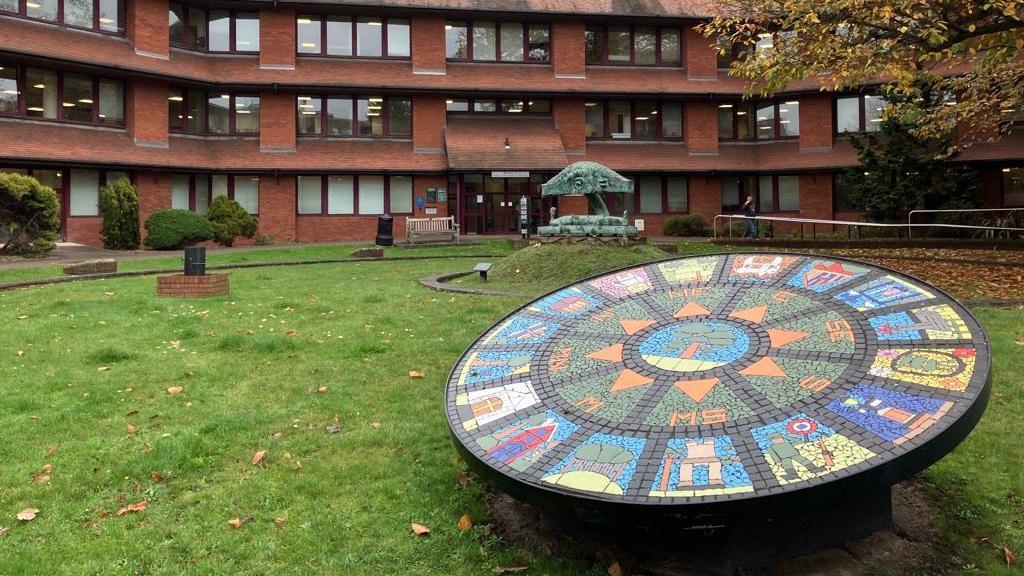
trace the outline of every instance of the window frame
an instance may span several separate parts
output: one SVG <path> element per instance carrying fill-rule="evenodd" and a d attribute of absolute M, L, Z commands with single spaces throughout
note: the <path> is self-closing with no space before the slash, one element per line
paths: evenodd
<path fill-rule="evenodd" d="M 251 50 L 236 50 L 237 35 L 236 26 L 238 14 L 250 14 L 255 13 L 257 17 L 257 30 L 260 31 L 260 24 L 261 20 L 259 11 L 214 8 L 193 5 L 181 1 L 168 3 L 168 13 L 172 12 L 169 4 L 173 3 L 182 6 L 182 42 L 178 43 L 168 38 L 169 47 L 203 53 L 218 54 L 258 55 L 261 49 Z M 210 39 L 210 11 L 220 11 L 228 13 L 229 23 L 229 29 L 228 50 L 213 50 L 209 49 Z M 192 45 L 189 29 L 190 9 L 201 10 L 205 15 L 204 22 L 206 29 L 206 40 L 204 47 L 196 47 Z M 260 48 L 262 48 L 262 38 L 260 38 Z"/>
<path fill-rule="evenodd" d="M 686 56 L 686 42 L 685 27 L 679 26 L 637 25 L 614 26 L 629 28 L 629 62 L 609 62 L 609 25 L 601 24 L 593 24 L 585 26 L 585 35 L 591 30 L 600 29 L 601 47 L 602 53 L 600 62 L 587 61 L 586 56 L 586 51 L 584 47 L 585 66 L 625 66 L 651 68 L 684 68 Z M 637 28 L 655 28 L 655 62 L 651 64 L 636 63 L 636 46 L 635 41 Z M 662 32 L 666 29 L 677 30 L 679 37 L 679 61 L 664 63 L 662 56 Z"/>
<path fill-rule="evenodd" d="M 660 192 L 661 204 L 659 212 L 641 212 L 641 191 L 636 187 L 633 195 L 633 203 L 632 207 L 626 207 L 631 217 L 662 215 L 673 216 L 691 214 L 690 193 L 690 175 L 683 173 L 636 173 L 626 175 L 627 178 L 633 181 L 635 186 L 643 178 L 655 177 L 660 179 Z M 668 183 L 670 178 L 682 178 L 686 183 L 686 199 L 687 211 L 670 211 L 668 200 Z"/>
<path fill-rule="evenodd" d="M 553 108 L 553 100 L 549 98 L 532 98 L 526 97 L 518 98 L 498 97 L 490 98 L 471 97 L 467 98 L 446 98 L 446 115 L 485 115 L 492 114 L 521 116 L 525 115 L 532 116 L 551 116 Z M 501 103 L 504 101 L 512 101 L 517 100 L 523 102 L 523 112 L 501 111 Z M 476 111 L 474 104 L 478 101 L 494 101 L 496 106 L 496 111 Z M 533 111 L 530 109 L 532 105 L 532 101 L 543 101 L 548 103 L 548 111 Z M 448 110 L 448 105 L 456 101 L 466 101 L 468 109 L 464 111 L 458 110 Z"/>
<path fill-rule="evenodd" d="M 62 173 L 62 190 L 56 190 L 60 199 L 61 208 L 63 215 L 66 219 L 91 218 L 95 218 L 102 217 L 98 201 L 96 214 L 85 215 L 79 214 L 75 215 L 71 213 L 71 183 L 72 179 L 71 174 L 73 170 L 95 170 L 99 173 L 98 180 L 98 190 L 100 191 L 110 183 L 109 177 L 109 173 L 123 173 L 127 174 L 129 180 L 134 186 L 135 182 L 135 174 L 129 170 L 100 169 L 87 167 L 81 168 L 57 167 L 59 168 L 42 168 L 40 169 L 59 171 Z M 32 176 L 32 169 L 28 169 L 28 174 Z"/>
<path fill-rule="evenodd" d="M 724 184 L 724 178 L 738 178 L 740 182 L 738 201 L 741 208 L 746 196 L 751 196 L 755 205 L 758 209 L 757 214 L 799 214 L 802 208 L 798 206 L 797 210 L 779 210 L 779 178 L 791 176 L 797 178 L 798 186 L 797 190 L 799 195 L 799 174 L 795 173 L 747 173 L 745 174 L 724 174 L 721 180 Z M 772 211 L 760 211 L 762 192 L 760 184 L 763 177 L 770 177 L 772 181 L 772 190 L 770 191 L 772 203 Z M 755 190 L 747 190 L 745 185 L 749 182 L 753 182 Z M 720 204 L 720 209 L 723 214 L 729 213 L 725 206 Z M 722 187 L 720 183 L 719 190 L 719 200 L 721 203 L 721 195 Z"/>
<path fill-rule="evenodd" d="M 173 176 L 178 175 L 184 175 L 188 177 L 189 181 L 189 205 L 188 210 L 195 213 L 197 205 L 197 182 L 201 179 L 205 179 L 206 183 L 206 206 L 209 207 L 213 200 L 213 191 L 212 180 L 214 176 L 223 176 L 227 178 L 227 197 L 233 201 L 235 198 L 235 177 L 253 177 L 260 179 L 261 175 L 256 173 L 246 174 L 204 173 L 189 173 L 175 172 L 171 174 L 173 187 Z M 259 203 L 260 187 L 257 183 L 257 212 L 248 214 L 254 216 L 259 216 Z"/>
<path fill-rule="evenodd" d="M 326 217 L 335 218 L 376 218 L 379 214 L 364 214 L 360 212 L 360 180 L 364 177 L 381 177 L 383 181 L 383 214 L 413 216 L 416 209 L 416 181 L 413 174 L 369 173 L 315 173 L 295 175 L 296 190 L 294 210 L 295 216 L 299 218 L 307 217 L 318 218 Z M 336 213 L 329 213 L 329 187 L 330 177 L 347 176 L 352 177 L 352 214 Z M 320 213 L 300 213 L 299 208 L 299 176 L 306 177 L 316 177 L 320 179 Z M 391 180 L 395 177 L 405 177 L 410 179 L 412 183 L 412 211 L 396 213 L 391 211 Z"/>
<path fill-rule="evenodd" d="M 862 93 L 860 94 L 848 94 L 836 95 L 832 100 L 832 126 L 834 135 L 843 136 L 851 133 L 858 134 L 863 134 L 868 132 L 867 127 L 867 97 L 877 97 L 885 100 L 884 96 L 872 93 Z M 858 130 L 854 131 L 839 131 L 838 105 L 840 99 L 855 99 L 858 101 Z M 879 128 L 870 132 L 876 132 L 880 130 L 880 126 Z"/>
<path fill-rule="evenodd" d="M 381 21 L 381 56 L 362 56 L 358 54 L 358 18 L 367 16 L 359 16 L 347 14 L 306 13 L 296 14 L 294 26 L 295 30 L 295 54 L 299 57 L 350 58 L 365 60 L 410 60 L 412 55 L 412 25 L 411 18 L 407 17 L 380 16 L 376 17 Z M 328 54 L 327 31 L 327 25 L 329 17 L 341 17 L 348 18 L 351 27 L 350 36 L 350 55 Z M 406 20 L 409 31 L 409 56 L 389 56 L 388 29 L 390 20 Z M 299 30 L 299 19 L 313 17 L 319 19 L 320 35 L 319 33 L 320 52 L 318 53 L 300 51 Z"/>
<path fill-rule="evenodd" d="M 1024 196 L 1022 196 L 1021 204 L 1007 204 L 1007 174 L 1010 174 L 1012 170 L 1017 170 L 1022 172 L 1021 176 L 1024 178 L 1024 166 L 1018 165 L 1014 166 L 1004 166 L 1000 171 L 999 188 L 1000 186 L 1000 197 L 1001 207 L 1006 208 L 1024 208 Z"/>
<path fill-rule="evenodd" d="M 4 63 L 4 67 L 10 67 L 16 70 L 16 112 L 12 114 L 0 113 L 0 117 L 21 118 L 36 121 L 68 123 L 69 124 L 118 128 L 126 128 L 125 111 L 125 81 L 120 79 L 96 76 L 46 68 L 21 64 L 10 64 Z M 27 75 L 29 68 L 50 72 L 56 76 L 56 86 L 57 114 L 55 118 L 49 118 L 41 116 L 32 116 L 28 114 L 27 91 Z M 88 78 L 91 84 L 91 120 L 86 121 L 65 118 L 64 94 L 65 90 L 65 74 L 71 74 Z M 121 117 L 119 121 L 108 121 L 101 117 L 100 85 L 103 81 L 117 83 L 121 86 Z"/>
<path fill-rule="evenodd" d="M 480 19 L 474 20 L 445 20 L 445 61 L 450 62 L 461 62 L 495 64 L 508 64 L 515 65 L 519 64 L 546 65 L 552 65 L 553 30 L 550 23 L 495 19 L 491 20 Z M 489 22 L 493 23 L 495 28 L 495 59 L 479 60 L 474 58 L 474 26 L 476 21 Z M 523 60 L 501 60 L 501 29 L 503 25 L 519 24 L 522 28 L 522 40 Z M 447 56 L 447 32 L 452 22 L 465 24 L 467 32 L 466 58 L 453 58 Z M 530 50 L 529 31 L 531 25 L 547 27 L 548 35 L 548 48 L 546 60 L 534 60 L 529 57 Z"/>
<path fill-rule="evenodd" d="M 414 110 L 412 97 L 405 96 L 342 95 L 327 94 L 297 94 L 295 98 L 296 136 L 302 138 L 329 138 L 340 139 L 344 138 L 377 139 L 387 138 L 402 139 L 412 139 L 414 130 Z M 350 134 L 344 135 L 331 135 L 327 133 L 328 122 L 327 115 L 327 99 L 346 100 L 351 101 L 352 119 L 352 129 Z M 381 112 L 383 127 L 383 135 L 361 134 L 359 128 L 358 100 L 381 97 Z M 409 133 L 393 135 L 390 128 L 390 101 L 395 98 L 409 100 Z M 320 101 L 319 120 L 320 133 L 307 133 L 301 132 L 301 128 L 299 102 L 304 98 L 309 98 Z"/>
<path fill-rule="evenodd" d="M 718 132 L 718 141 L 733 142 L 742 142 L 788 140 L 799 140 L 800 133 L 789 135 L 782 135 L 780 107 L 794 101 L 799 108 L 799 100 L 791 99 L 769 101 L 773 107 L 773 122 L 772 137 L 760 137 L 757 122 L 757 110 L 768 105 L 768 102 L 732 101 L 716 104 L 716 128 L 717 124 L 718 111 L 723 109 L 727 106 L 731 106 L 732 113 L 732 136 L 728 138 L 722 138 Z M 739 138 L 739 124 L 738 117 L 744 115 L 751 115 L 753 126 L 751 133 L 754 137 Z M 742 110 L 745 114 L 739 115 Z M 797 113 L 799 122 L 799 110 Z"/>
<path fill-rule="evenodd" d="M 57 0 L 57 18 L 53 20 L 28 16 L 27 5 L 29 0 L 18 0 L 18 10 L 13 12 L 0 10 L 0 14 L 12 15 L 32 21 L 50 24 L 77 30 L 85 30 L 107 35 L 122 37 L 126 35 L 126 0 L 116 0 L 118 8 L 118 17 L 117 30 L 109 30 L 101 28 L 100 15 L 100 6 L 101 0 L 93 0 L 92 27 L 85 27 L 65 22 L 65 0 Z"/>
<path fill-rule="evenodd" d="M 612 99 L 594 99 L 585 101 L 585 105 L 593 102 L 600 103 L 603 107 L 603 123 L 604 133 L 601 137 L 587 135 L 586 140 L 591 141 L 630 141 L 653 142 L 685 142 L 686 138 L 685 123 L 685 103 L 681 100 L 648 100 L 640 99 L 634 100 Z M 610 102 L 628 102 L 630 109 L 630 136 L 626 138 L 615 138 L 611 136 L 610 113 Z M 636 137 L 637 132 L 636 107 L 637 102 L 652 102 L 656 104 L 657 112 L 654 138 L 646 137 L 640 138 Z M 664 129 L 662 120 L 663 108 L 664 103 L 678 103 L 680 107 L 680 117 L 682 126 L 681 135 L 677 137 L 667 137 L 663 135 Z"/>
<path fill-rule="evenodd" d="M 237 132 L 237 110 L 236 103 L 238 97 L 253 97 L 260 101 L 260 115 L 262 115 L 262 101 L 259 93 L 228 93 L 229 105 L 227 109 L 228 119 L 228 132 L 214 132 L 210 130 L 210 109 L 209 100 L 212 95 L 225 95 L 225 91 L 218 91 L 196 90 L 178 86 L 171 86 L 170 90 L 180 92 L 181 99 L 180 103 L 181 109 L 187 113 L 190 101 L 189 94 L 197 91 L 203 95 L 204 117 L 204 131 L 198 132 L 189 130 L 187 119 L 179 117 L 179 126 L 172 125 L 168 115 L 168 132 L 172 134 L 206 135 L 223 136 L 247 136 L 258 137 L 260 133 L 260 122 L 257 122 L 257 130 L 253 132 Z M 168 96 L 168 101 L 172 100 L 173 94 Z"/>

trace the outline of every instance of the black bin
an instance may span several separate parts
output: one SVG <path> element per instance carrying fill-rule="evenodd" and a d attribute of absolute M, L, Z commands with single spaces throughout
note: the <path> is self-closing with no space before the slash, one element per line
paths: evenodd
<path fill-rule="evenodd" d="M 206 259 L 206 247 L 186 247 L 184 259 L 184 275 L 189 276 L 201 276 L 205 275 Z"/>
<path fill-rule="evenodd" d="M 375 244 L 379 246 L 393 246 L 394 242 L 393 233 L 393 217 L 389 214 L 383 214 L 378 219 L 378 223 L 377 234 L 375 240 Z"/>

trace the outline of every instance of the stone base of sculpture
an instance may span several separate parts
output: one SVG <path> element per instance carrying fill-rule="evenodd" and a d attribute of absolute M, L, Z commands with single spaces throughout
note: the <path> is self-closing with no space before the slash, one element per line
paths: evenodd
<path fill-rule="evenodd" d="M 538 228 L 538 234 L 542 236 L 554 235 L 561 236 L 570 236 L 621 237 L 636 237 L 638 233 L 637 229 L 629 224 L 625 218 L 612 216 L 586 215 L 568 215 L 553 219 L 548 226 L 542 226 Z"/>

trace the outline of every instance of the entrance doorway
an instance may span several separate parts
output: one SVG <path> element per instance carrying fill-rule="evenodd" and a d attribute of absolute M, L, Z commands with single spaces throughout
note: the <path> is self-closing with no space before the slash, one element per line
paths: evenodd
<path fill-rule="evenodd" d="M 520 197 L 525 195 L 530 198 L 531 208 L 530 221 L 531 233 L 535 233 L 537 225 L 543 225 L 545 216 L 556 201 L 552 198 L 542 199 L 540 189 L 542 183 L 550 179 L 551 174 L 533 174 L 521 177 L 496 177 L 491 174 L 469 173 L 450 176 L 449 194 L 457 197 L 458 218 L 462 234 L 520 234 Z"/>

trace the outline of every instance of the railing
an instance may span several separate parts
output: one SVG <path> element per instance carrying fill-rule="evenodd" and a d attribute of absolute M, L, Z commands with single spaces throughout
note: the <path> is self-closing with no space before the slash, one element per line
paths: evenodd
<path fill-rule="evenodd" d="M 806 224 L 810 224 L 812 237 L 816 239 L 816 229 L 818 225 L 837 226 L 846 226 L 848 238 L 852 238 L 852 231 L 856 228 L 858 239 L 862 237 L 861 232 L 862 227 L 875 228 L 896 229 L 898 238 L 902 238 L 902 230 L 906 227 L 909 240 L 912 228 L 941 228 L 1009 231 L 1024 232 L 1024 228 L 947 224 L 877 223 L 854 221 L 802 218 L 758 216 L 752 218 L 755 222 L 764 221 L 769 222 L 769 238 L 773 235 L 773 222 L 788 222 L 800 224 L 800 239 L 804 238 Z M 728 228 L 729 238 L 733 237 L 731 224 L 734 219 L 748 220 L 748 216 L 742 215 L 719 214 L 713 218 L 713 237 L 718 239 L 718 225 L 719 219 L 729 219 L 729 224 Z"/>
<path fill-rule="evenodd" d="M 1009 212 L 1024 211 L 1024 207 L 1017 207 L 1015 208 L 986 208 L 964 209 L 919 209 L 911 210 L 908 215 L 908 225 L 912 223 L 913 215 L 921 213 L 956 213 L 979 212 Z M 908 231 L 908 238 L 912 235 L 908 229 Z"/>

